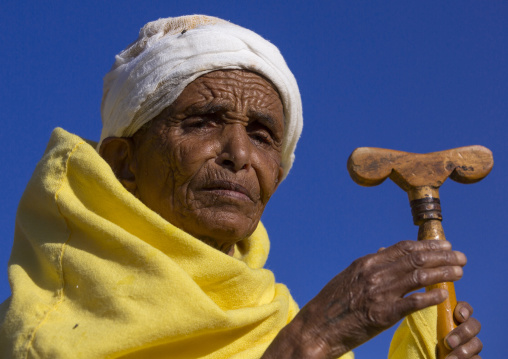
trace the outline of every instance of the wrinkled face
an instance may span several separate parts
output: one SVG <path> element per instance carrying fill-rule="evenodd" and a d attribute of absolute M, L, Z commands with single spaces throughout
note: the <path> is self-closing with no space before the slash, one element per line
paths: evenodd
<path fill-rule="evenodd" d="M 284 125 L 283 106 L 277 92 L 267 80 L 257 74 L 247 71 L 236 70 L 232 71 L 216 71 L 203 76 L 189 84 L 175 102 L 152 121 L 148 129 L 139 131 L 133 137 L 132 171 L 135 184 L 131 191 L 145 204 L 171 223 L 220 250 L 228 252 L 234 243 L 250 235 L 255 229 L 266 205 L 282 177 L 281 152 Z"/>

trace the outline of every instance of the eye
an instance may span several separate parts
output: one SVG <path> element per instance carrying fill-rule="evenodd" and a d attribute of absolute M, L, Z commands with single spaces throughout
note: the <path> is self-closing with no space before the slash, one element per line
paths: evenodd
<path fill-rule="evenodd" d="M 258 129 L 258 130 L 251 132 L 249 135 L 253 140 L 259 143 L 266 144 L 272 144 L 273 142 L 272 138 L 269 132 L 265 130 L 262 130 Z"/>
<path fill-rule="evenodd" d="M 183 127 L 190 130 L 195 129 L 204 129 L 217 127 L 218 123 L 218 120 L 215 114 L 203 114 L 205 115 L 194 116 L 190 116 L 184 119 L 182 122 Z"/>
<path fill-rule="evenodd" d="M 249 123 L 247 127 L 247 131 L 251 139 L 255 142 L 264 145 L 272 145 L 278 141 L 276 136 L 275 136 L 272 128 L 263 121 L 255 119 Z"/>

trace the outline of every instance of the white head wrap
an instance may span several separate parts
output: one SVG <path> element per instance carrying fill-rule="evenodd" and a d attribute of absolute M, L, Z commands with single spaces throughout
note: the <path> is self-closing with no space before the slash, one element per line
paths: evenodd
<path fill-rule="evenodd" d="M 109 136 L 130 137 L 142 126 L 175 101 L 187 85 L 197 78 L 209 72 L 222 69 L 245 69 L 261 74 L 270 80 L 278 90 L 284 107 L 285 123 L 282 153 L 282 165 L 285 178 L 290 169 L 294 160 L 294 153 L 303 125 L 301 98 L 295 78 L 287 66 L 277 47 L 252 31 L 218 18 L 201 15 L 194 15 L 162 19 L 146 24 L 140 31 L 138 39 L 118 55 L 110 72 L 104 77 L 103 96 L 101 110 L 103 127 L 99 144 Z"/>

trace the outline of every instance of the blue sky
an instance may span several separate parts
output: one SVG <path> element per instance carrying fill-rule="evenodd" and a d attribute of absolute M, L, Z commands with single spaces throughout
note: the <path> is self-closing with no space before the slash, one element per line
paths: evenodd
<path fill-rule="evenodd" d="M 495 165 L 491 174 L 482 182 L 468 186 L 448 181 L 441 188 L 445 233 L 456 249 L 464 251 L 469 260 L 464 277 L 456 286 L 457 298 L 471 302 L 483 326 L 484 358 L 501 358 L 506 352 L 502 347 L 507 316 L 502 309 L 507 301 L 507 249 L 504 224 L 508 217 L 506 186 L 508 162 L 506 138 L 508 131 L 508 3 L 500 1 L 236 1 L 8 1 L 0 4 L 0 98 L 2 129 L 0 137 L 5 153 L 0 158 L 1 174 L 0 302 L 10 295 L 6 271 L 12 241 L 17 204 L 36 164 L 43 152 L 52 129 L 58 126 L 86 138 L 97 140 L 101 130 L 100 109 L 103 77 L 113 63 L 114 55 L 135 39 L 138 31 L 146 22 L 162 17 L 199 13 L 218 16 L 256 31 L 279 47 L 299 83 L 304 109 L 304 131 L 297 149 L 295 166 L 270 203 L 263 217 L 272 241 L 272 250 L 268 263 L 278 280 L 288 285 L 299 304 L 304 305 L 336 274 L 357 258 L 404 239 L 416 239 L 417 228 L 413 226 L 406 195 L 390 181 L 373 188 L 359 187 L 350 179 L 346 169 L 347 158 L 354 148 L 363 146 L 380 147 L 422 153 L 475 144 L 487 146 L 494 152 Z M 389 330 L 357 350 L 357 359 L 386 357 L 391 334 Z"/>

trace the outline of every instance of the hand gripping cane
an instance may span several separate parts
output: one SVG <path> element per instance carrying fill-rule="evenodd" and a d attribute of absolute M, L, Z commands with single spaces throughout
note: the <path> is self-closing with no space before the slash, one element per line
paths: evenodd
<path fill-rule="evenodd" d="M 469 146 L 444 151 L 425 154 L 418 154 L 378 148 L 357 148 L 350 156 L 347 164 L 348 170 L 353 180 L 357 183 L 364 186 L 375 186 L 381 183 L 388 177 L 407 193 L 409 198 L 414 224 L 419 226 L 418 240 L 446 240 L 441 223 L 442 217 L 439 196 L 439 188 L 448 177 L 455 181 L 468 184 L 479 181 L 489 174 L 493 166 L 493 159 L 491 151 L 481 146 Z M 449 292 L 448 300 L 438 305 L 437 339 L 436 356 L 440 359 L 445 357 L 450 352 L 444 345 L 444 339 L 449 332 L 456 327 L 453 317 L 453 311 L 457 303 L 453 283 L 446 282 L 431 286 L 425 289 L 442 288 Z"/>

